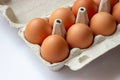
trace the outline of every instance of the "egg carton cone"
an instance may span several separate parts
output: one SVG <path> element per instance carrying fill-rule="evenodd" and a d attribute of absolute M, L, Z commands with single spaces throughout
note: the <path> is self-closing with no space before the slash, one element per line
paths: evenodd
<path fill-rule="evenodd" d="M 56 19 L 54 22 L 52 33 L 52 35 L 56 35 L 55 34 L 62 36 L 64 39 L 66 35 L 66 31 L 64 27 L 61 19 Z"/>
<path fill-rule="evenodd" d="M 108 12 L 109 13 L 111 11 L 110 0 L 101 0 L 100 3 L 99 7 L 98 12 Z"/>
<path fill-rule="evenodd" d="M 75 71 L 78 70 L 82 69 L 85 66 L 97 58 L 104 54 L 108 51 L 117 46 L 120 45 L 120 24 L 117 25 L 117 29 L 115 33 L 113 35 L 109 36 L 105 36 L 99 35 L 95 37 L 94 42 L 89 48 L 85 49 L 74 48 L 70 50 L 70 54 L 68 58 L 67 59 L 63 61 L 58 63 L 54 63 L 52 64 L 44 60 L 40 55 L 40 46 L 36 44 L 33 44 L 29 42 L 25 39 L 24 33 L 26 26 L 27 22 L 29 22 L 32 18 L 36 18 L 38 17 L 43 18 L 47 21 L 48 21 L 49 15 L 52 11 L 59 7 L 65 7 L 72 6 L 75 0 L 73 0 L 69 1 L 69 0 L 58 2 L 52 1 L 45 3 L 46 2 L 46 0 L 42 0 L 44 2 L 41 2 L 41 0 L 21 0 L 13 0 L 11 1 L 10 1 L 1 5 L 0 6 L 0 14 L 2 14 L 6 19 L 9 23 L 11 27 L 17 28 L 19 30 L 18 33 L 19 35 L 24 41 L 33 51 L 34 54 L 49 68 L 54 71 L 60 70 L 63 66 L 68 66 L 70 69 Z M 56 34 L 60 35 L 64 37 L 66 34 L 66 32 L 63 27 L 62 22 L 61 20 L 57 19 L 59 20 L 57 23 L 57 20 L 55 21 L 54 26 L 52 33 L 52 34 Z M 46 7 L 43 6 L 45 5 L 41 3 L 44 3 L 46 4 Z M 5 1 L 3 0 L 3 2 L 1 1 L 0 4 L 2 3 Z M 19 2 L 19 5 L 23 5 L 22 6 L 18 6 L 18 4 Z M 87 17 L 86 19 L 87 23 L 88 23 Z M 47 15 L 42 15 L 45 14 Z M 60 23 L 58 22 L 60 21 Z"/>
<path fill-rule="evenodd" d="M 86 9 L 84 7 L 80 7 L 78 10 L 77 17 L 76 18 L 76 22 L 74 23 L 83 23 L 88 25 L 89 23 L 88 15 Z"/>

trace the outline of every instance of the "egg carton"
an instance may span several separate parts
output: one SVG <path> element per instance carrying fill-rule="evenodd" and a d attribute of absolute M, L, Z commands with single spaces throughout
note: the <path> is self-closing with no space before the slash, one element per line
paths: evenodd
<path fill-rule="evenodd" d="M 88 64 L 97 58 L 104 54 L 111 49 L 119 45 L 120 43 L 120 24 L 117 25 L 117 29 L 115 33 L 111 36 L 107 36 L 97 35 L 95 38 L 93 43 L 89 48 L 85 49 L 74 48 L 70 50 L 70 54 L 68 58 L 67 59 L 63 61 L 58 63 L 54 63 L 52 64 L 44 60 L 40 55 L 40 46 L 36 44 L 33 44 L 29 42 L 25 39 L 24 33 L 26 25 L 29 20 L 36 17 L 48 18 L 48 16 L 51 12 L 54 9 L 62 6 L 63 7 L 71 6 L 75 0 L 68 1 L 70 0 L 61 1 L 59 6 L 54 4 L 58 3 L 59 2 L 54 2 L 48 1 L 48 4 L 53 5 L 54 5 L 53 9 L 48 9 L 48 5 L 47 8 L 44 8 L 47 13 L 44 16 L 39 14 L 41 11 L 39 11 L 39 10 L 42 5 L 43 8 L 44 4 L 40 4 L 42 3 L 41 0 L 28 0 L 30 1 L 25 0 L 19 1 L 21 0 L 11 0 L 13 1 L 6 0 L 0 0 L 0 4 L 3 4 L 1 5 L 0 6 L 0 14 L 1 14 L 6 18 L 10 25 L 11 26 L 18 29 L 19 30 L 18 32 L 19 36 L 23 39 L 28 46 L 32 49 L 34 54 L 46 65 L 52 70 L 55 71 L 60 69 L 64 66 L 68 66 L 70 69 L 75 71 L 81 69 Z M 43 0 L 43 3 L 47 2 L 47 0 Z M 19 8 L 20 3 L 22 5 L 24 5 Z M 66 3 L 65 5 L 61 4 L 65 2 Z M 7 3 L 3 3 L 6 2 L 7 1 Z M 42 10 L 42 8 L 40 9 Z M 13 11 L 14 9 L 14 13 Z M 37 12 L 37 16 L 36 14 Z M 25 22 L 26 20 L 27 22 Z M 6 4 L 8 5 L 5 5 Z M 33 5 L 34 4 L 36 5 Z M 9 7 L 10 6 L 12 7 Z M 29 13 L 26 13 L 27 12 Z"/>

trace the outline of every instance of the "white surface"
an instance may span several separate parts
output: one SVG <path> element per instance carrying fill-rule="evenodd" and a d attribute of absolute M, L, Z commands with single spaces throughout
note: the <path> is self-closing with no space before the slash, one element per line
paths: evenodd
<path fill-rule="evenodd" d="M 117 53 L 108 55 L 96 60 L 82 69 L 78 71 L 75 72 L 70 70 L 66 67 L 61 70 L 62 71 L 57 72 L 53 72 L 49 70 L 46 66 L 42 64 L 40 60 L 33 54 L 30 48 L 26 45 L 22 39 L 20 39 L 17 33 L 18 32 L 17 29 L 15 29 L 9 26 L 8 22 L 2 17 L 0 15 L 0 80 L 120 80 L 120 78 L 118 78 L 120 75 L 120 55 L 120 51 Z"/>

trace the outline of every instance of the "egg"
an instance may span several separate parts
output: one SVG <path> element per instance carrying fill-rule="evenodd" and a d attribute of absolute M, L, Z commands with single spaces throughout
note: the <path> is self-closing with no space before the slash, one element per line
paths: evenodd
<path fill-rule="evenodd" d="M 99 6 L 101 0 L 92 0 Z"/>
<path fill-rule="evenodd" d="M 110 0 L 111 7 L 112 7 L 120 0 Z M 99 5 L 101 0 L 92 0 L 98 5 Z"/>
<path fill-rule="evenodd" d="M 57 63 L 63 61 L 67 58 L 68 58 L 69 54 L 69 47 L 67 43 L 64 38 L 58 35 L 51 35 L 47 37 L 43 42 L 41 46 L 41 53 L 40 54 L 43 59 L 51 63 Z"/>
<path fill-rule="evenodd" d="M 43 19 L 41 18 L 34 18 L 36 19 L 32 19 L 27 25 L 25 29 L 24 35 L 25 35 L 26 40 L 34 44 L 38 44 L 41 45 L 44 39 L 51 34 L 52 30 L 52 29 L 49 23 Z"/>
<path fill-rule="evenodd" d="M 99 35 L 108 36 L 114 33 L 116 29 L 116 23 L 112 15 L 106 12 L 100 12 L 96 14 L 92 17 L 92 18 L 90 22 L 90 27 L 94 33 L 95 35 Z"/>
<path fill-rule="evenodd" d="M 96 13 L 97 13 L 98 9 L 98 7 L 94 2 L 93 0 L 76 0 L 72 7 L 72 10 L 75 16 L 77 16 L 78 10 L 80 7 L 85 7 L 87 11 L 89 19 Z"/>
<path fill-rule="evenodd" d="M 112 14 L 115 20 L 119 23 L 120 23 L 120 2 L 116 4 L 113 8 Z"/>
<path fill-rule="evenodd" d="M 53 26 L 55 19 L 61 19 L 66 30 L 68 30 L 69 27 L 75 23 L 75 17 L 71 10 L 67 8 L 59 8 L 55 10 L 55 12 L 54 10 L 50 16 L 49 21 L 50 25 L 52 25 Z"/>
<path fill-rule="evenodd" d="M 88 25 L 81 23 L 77 23 L 73 25 L 68 29 L 68 30 L 67 34 L 66 39 L 71 48 L 79 48 L 84 49 L 82 48 L 87 48 L 92 44 L 93 40 L 93 33 L 91 29 L 90 29 Z"/>

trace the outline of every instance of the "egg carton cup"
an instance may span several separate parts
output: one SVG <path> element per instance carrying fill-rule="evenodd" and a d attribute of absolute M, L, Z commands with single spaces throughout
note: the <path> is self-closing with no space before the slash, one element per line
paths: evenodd
<path fill-rule="evenodd" d="M 41 57 L 40 52 L 40 46 L 36 44 L 33 44 L 29 42 L 25 39 L 24 33 L 26 26 L 26 24 L 22 24 L 18 22 L 17 18 L 12 9 L 7 5 L 0 5 L 0 14 L 1 14 L 6 18 L 9 23 L 11 27 L 17 28 L 19 30 L 18 33 L 19 35 L 30 48 L 31 46 L 31 50 L 32 49 L 34 54 L 45 64 L 49 68 L 54 71 L 60 70 L 63 66 L 68 66 L 70 69 L 75 71 L 78 70 L 82 69 L 82 68 L 97 58 L 104 54 L 108 51 L 117 46 L 120 44 L 120 24 L 117 25 L 117 29 L 115 33 L 114 34 L 110 36 L 106 36 L 98 35 L 94 38 L 94 42 L 93 43 L 89 48 L 85 49 L 74 48 L 70 50 L 70 54 L 68 58 L 67 59 L 63 61 L 58 63 L 54 63 L 52 64 L 46 61 Z M 73 4 L 69 4 L 70 6 Z M 50 16 L 46 16 L 47 18 Z M 87 24 L 89 22 L 85 23 Z M 86 19 L 87 22 L 88 20 Z"/>

